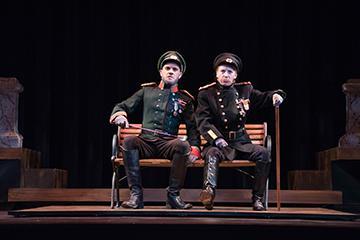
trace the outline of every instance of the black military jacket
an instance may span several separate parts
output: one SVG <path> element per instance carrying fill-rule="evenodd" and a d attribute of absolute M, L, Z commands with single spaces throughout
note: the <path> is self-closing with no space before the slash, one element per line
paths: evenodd
<path fill-rule="evenodd" d="M 223 138 L 228 142 L 230 147 L 243 151 L 247 151 L 248 150 L 241 146 L 246 143 L 251 143 L 250 139 L 244 128 L 246 121 L 248 111 L 252 108 L 256 108 L 256 109 L 268 106 L 272 106 L 272 94 L 277 93 L 285 98 L 285 93 L 281 90 L 262 92 L 253 88 L 253 85 L 249 82 L 243 82 L 227 87 L 221 86 L 218 82 L 214 82 L 201 88 L 198 97 L 198 104 L 196 112 L 196 122 L 201 135 L 206 139 L 209 145 L 214 145 L 214 141 L 218 138 Z"/>
<path fill-rule="evenodd" d="M 200 136 L 196 126 L 194 110 L 194 99 L 186 90 L 180 90 L 175 86 L 171 88 L 165 88 L 162 83 L 158 85 L 155 83 L 149 83 L 147 84 L 142 84 L 142 88 L 129 98 L 122 102 L 117 104 L 114 108 L 111 115 L 114 116 L 118 113 L 125 113 L 121 115 L 131 114 L 139 107 L 143 106 L 143 117 L 142 126 L 147 129 L 158 130 L 169 133 L 177 136 L 180 123 L 185 123 L 186 125 L 188 140 L 191 146 L 200 146 Z M 151 138 L 157 138 L 153 135 L 144 131 L 141 135 L 142 137 Z"/>

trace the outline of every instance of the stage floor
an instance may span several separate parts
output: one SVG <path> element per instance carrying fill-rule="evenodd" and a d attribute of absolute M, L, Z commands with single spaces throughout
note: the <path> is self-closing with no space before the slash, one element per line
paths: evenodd
<path fill-rule="evenodd" d="M 51 236 L 63 240 L 67 238 L 72 238 L 76 235 L 81 237 L 102 238 L 106 236 L 131 236 L 132 240 L 145 238 L 166 239 L 184 239 L 198 235 L 207 240 L 211 239 L 232 238 L 236 236 L 248 237 L 254 240 L 268 238 L 279 238 L 296 240 L 313 237 L 331 237 L 340 238 L 346 236 L 347 240 L 352 239 L 357 239 L 360 234 L 360 217 L 359 213 L 353 213 L 331 209 L 316 207 L 282 207 L 280 212 L 275 208 L 271 208 L 267 211 L 261 212 L 255 212 L 249 207 L 218 206 L 209 212 L 201 206 L 196 206 L 190 210 L 176 210 L 168 209 L 162 206 L 147 206 L 143 209 L 133 210 L 120 208 L 112 209 L 108 206 L 100 205 L 51 205 L 18 210 L 0 211 L 0 232 L 9 234 L 15 239 L 22 239 L 32 236 L 38 240 L 47 239 Z"/>
<path fill-rule="evenodd" d="M 293 207 L 281 208 L 279 212 L 276 208 L 270 208 L 266 211 L 254 211 L 249 207 L 231 207 L 217 206 L 212 210 L 210 211 L 201 206 L 195 206 L 191 209 L 187 210 L 168 209 L 164 206 L 147 206 L 143 209 L 132 209 L 116 208 L 112 209 L 108 206 L 82 206 L 66 205 L 62 206 L 56 205 L 48 206 L 9 211 L 8 214 L 18 218 L 23 217 L 145 217 L 159 217 L 194 218 L 231 218 L 278 219 L 293 219 L 316 220 L 328 220 L 351 221 L 360 221 L 360 214 L 358 214 L 331 209 L 315 207 L 297 208 Z"/>

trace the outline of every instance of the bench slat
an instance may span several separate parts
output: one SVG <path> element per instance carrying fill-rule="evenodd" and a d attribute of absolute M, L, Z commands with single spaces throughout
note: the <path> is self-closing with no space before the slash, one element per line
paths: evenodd
<path fill-rule="evenodd" d="M 251 139 L 251 142 L 254 144 L 263 145 L 263 140 L 253 139 L 255 140 Z M 201 147 L 203 147 L 207 142 L 205 139 L 201 139 Z M 124 140 L 125 139 L 121 139 L 121 144 L 123 144 Z"/>
<path fill-rule="evenodd" d="M 141 166 L 154 167 L 171 167 L 171 161 L 167 159 L 140 159 L 140 164 Z M 235 160 L 231 161 L 224 161 L 220 162 L 220 167 L 242 167 L 255 166 L 255 163 L 248 160 Z M 190 167 L 204 167 L 204 160 L 198 160 Z M 123 165 L 123 159 L 121 158 L 116 158 L 115 163 L 119 165 Z"/>
<path fill-rule="evenodd" d="M 264 137 L 264 132 L 259 130 L 253 130 L 253 132 L 248 132 L 250 139 L 263 139 Z M 140 134 L 140 132 L 136 132 L 126 131 L 125 133 L 125 131 L 121 133 L 121 139 L 123 139 L 129 136 L 136 136 Z M 186 134 L 180 134 L 177 136 L 181 137 L 186 136 Z"/>
<path fill-rule="evenodd" d="M 246 124 L 245 127 L 248 134 L 253 144 L 264 145 L 264 138 L 266 135 L 266 123 L 262 124 Z M 140 159 L 140 166 L 157 167 L 171 167 L 171 161 L 167 159 Z M 138 129 L 143 125 L 139 124 L 131 124 L 134 128 L 120 129 L 118 130 L 121 132 L 120 137 L 120 144 L 123 144 L 125 138 L 129 136 L 136 136 L 141 133 L 141 129 Z M 255 163 L 247 160 L 235 160 L 231 161 L 223 161 L 220 163 L 220 167 L 240 167 L 255 166 Z M 186 125 L 182 123 L 179 127 L 179 136 L 186 136 Z M 202 160 L 197 160 L 191 167 L 204 167 L 204 161 Z M 115 165 L 123 165 L 123 160 L 120 155 L 115 161 Z M 201 147 L 203 147 L 207 142 L 202 136 L 201 139 Z"/>
<path fill-rule="evenodd" d="M 249 134 L 252 133 L 260 133 L 258 132 L 264 133 L 264 125 L 262 124 L 247 124 L 246 123 L 245 128 Z M 121 129 L 121 133 L 127 134 L 128 133 L 130 134 L 135 133 L 139 134 L 141 131 L 141 129 L 138 129 L 143 125 L 139 124 L 130 124 L 136 128 L 129 128 Z M 179 129 L 179 134 L 184 135 L 186 134 L 186 127 L 184 124 L 180 124 Z"/>

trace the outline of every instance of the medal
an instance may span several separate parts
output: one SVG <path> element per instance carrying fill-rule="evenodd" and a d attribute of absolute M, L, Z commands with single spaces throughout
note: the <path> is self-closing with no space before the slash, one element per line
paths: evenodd
<path fill-rule="evenodd" d="M 173 115 L 176 116 L 178 115 L 178 108 L 179 110 L 178 102 L 176 101 L 174 101 L 174 108 Z"/>

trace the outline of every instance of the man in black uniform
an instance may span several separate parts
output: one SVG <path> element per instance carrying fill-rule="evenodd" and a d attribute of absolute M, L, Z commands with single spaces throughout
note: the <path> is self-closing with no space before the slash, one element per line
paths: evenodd
<path fill-rule="evenodd" d="M 125 201 L 120 205 L 125 208 L 131 208 L 135 209 L 144 207 L 143 200 L 143 194 L 139 162 L 139 158 L 151 158 L 156 157 L 170 159 L 172 160 L 166 204 L 168 208 L 183 209 L 188 209 L 193 206 L 188 203 L 184 203 L 180 196 L 180 191 L 183 185 L 186 174 L 186 165 L 188 161 L 193 161 L 200 157 L 200 134 L 197 132 L 194 111 L 194 99 L 187 91 L 178 89 L 178 82 L 186 70 L 186 64 L 184 59 L 177 51 L 168 51 L 161 56 L 158 61 L 158 68 L 161 78 L 160 84 L 156 84 L 155 82 L 143 84 L 141 89 L 128 99 L 116 105 L 113 110 L 110 119 L 110 123 L 125 127 L 129 126 L 127 117 L 139 107 L 143 106 L 143 118 L 142 125 L 143 129 L 141 135 L 137 137 L 127 137 L 124 141 L 124 164 L 130 190 L 130 197 L 128 201 Z M 181 140 L 175 137 L 178 133 L 179 126 L 183 121 L 186 125 L 188 141 Z"/>
<path fill-rule="evenodd" d="M 216 73 L 216 81 L 199 89 L 198 100 L 198 106 L 196 112 L 196 122 L 201 135 L 206 139 L 208 143 L 203 149 L 202 154 L 205 160 L 203 189 L 200 195 L 200 200 L 210 211 L 213 207 L 213 203 L 215 196 L 215 191 L 217 184 L 218 168 L 220 160 L 248 159 L 256 162 L 255 177 L 252 194 L 253 209 L 259 211 L 265 210 L 263 203 L 264 194 L 271 161 L 270 154 L 267 149 L 261 146 L 252 144 L 248 135 L 245 130 L 245 126 L 248 110 L 252 108 L 256 109 L 281 103 L 285 97 L 285 93 L 281 90 L 262 92 L 253 88 L 250 82 L 245 82 L 235 83 L 236 79 L 242 68 L 242 61 L 237 55 L 230 53 L 220 53 L 214 60 L 213 66 Z"/>

